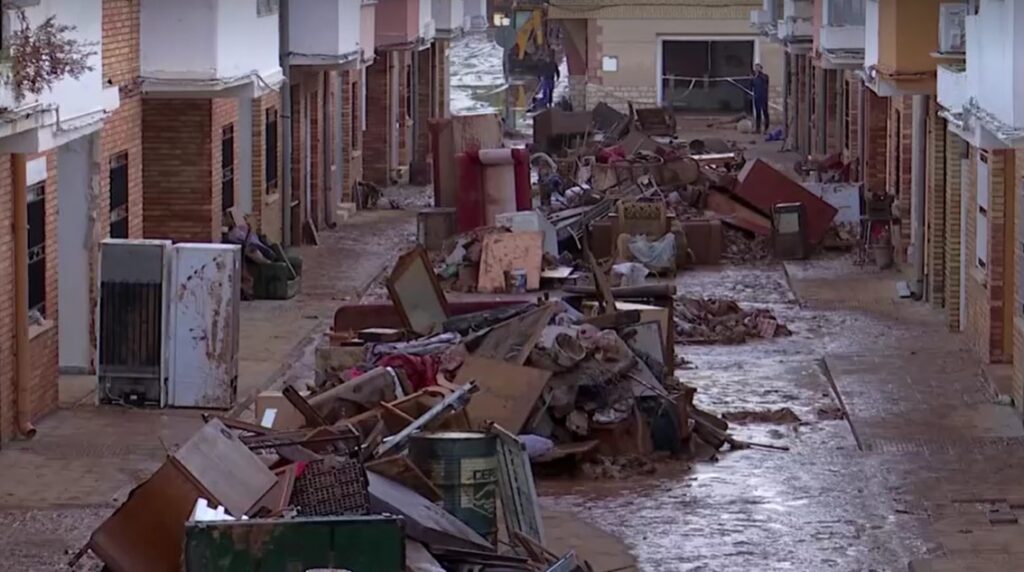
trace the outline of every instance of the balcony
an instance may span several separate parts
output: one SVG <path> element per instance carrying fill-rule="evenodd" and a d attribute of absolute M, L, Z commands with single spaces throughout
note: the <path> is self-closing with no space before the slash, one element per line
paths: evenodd
<path fill-rule="evenodd" d="M 966 16 L 966 58 L 971 77 L 971 93 L 978 105 L 1000 129 L 1024 129 L 1024 98 L 1020 97 L 1024 84 L 1024 39 L 1024 0 L 983 0 L 980 5 L 978 15 Z"/>
<path fill-rule="evenodd" d="M 435 26 L 432 11 L 432 0 L 379 0 L 376 9 L 376 47 L 396 49 L 415 46 L 430 42 L 435 34 Z"/>
<path fill-rule="evenodd" d="M 47 150 L 100 129 L 105 118 L 119 106 L 118 88 L 104 86 L 102 62 L 102 0 L 50 0 L 46 2 L 22 2 L 30 26 L 36 26 L 55 14 L 57 24 L 68 24 L 76 27 L 68 36 L 89 44 L 96 53 L 89 57 L 88 64 L 92 69 L 85 72 L 79 79 L 68 78 L 58 81 L 38 95 L 28 94 L 18 95 L 10 83 L 4 82 L 0 87 L 0 147 L 3 152 L 39 152 Z M 12 64 L 8 61 L 0 64 L 8 72 Z"/>
<path fill-rule="evenodd" d="M 779 39 L 788 42 L 811 41 L 814 31 L 813 22 L 809 19 L 785 19 L 779 21 L 777 30 Z"/>
<path fill-rule="evenodd" d="M 348 0 L 305 0 L 290 3 L 288 18 L 289 35 L 288 40 L 289 62 L 293 65 L 335 65 L 359 61 L 361 56 L 361 35 L 362 5 Z"/>
<path fill-rule="evenodd" d="M 463 0 L 432 0 L 432 17 L 434 21 L 437 37 L 446 38 L 451 38 L 456 37 L 462 33 L 464 22 L 464 9 Z"/>
<path fill-rule="evenodd" d="M 900 94 L 930 94 L 934 92 L 936 67 L 932 54 L 938 50 L 939 8 L 940 2 L 931 0 L 916 2 L 894 2 L 887 0 L 867 0 L 865 14 L 865 52 L 864 61 L 866 85 L 878 94 L 884 97 Z"/>
<path fill-rule="evenodd" d="M 149 94 L 204 97 L 255 97 L 280 85 L 283 79 L 279 61 L 279 13 L 277 0 L 240 1 L 236 0 L 141 0 L 141 63 L 144 91 Z"/>
<path fill-rule="evenodd" d="M 819 46 L 822 51 L 839 52 L 863 51 L 865 47 L 865 0 L 826 0 L 822 6 L 822 17 L 823 25 L 820 30 L 819 41 Z"/>
<path fill-rule="evenodd" d="M 967 66 L 963 64 L 951 64 L 939 64 L 937 74 L 937 102 L 944 108 L 955 113 L 960 113 L 968 103 L 971 95 L 967 70 Z"/>
<path fill-rule="evenodd" d="M 814 11 L 812 0 L 784 0 L 782 17 L 778 24 L 778 37 L 786 42 L 801 41 L 810 41 L 814 33 L 813 15 Z"/>

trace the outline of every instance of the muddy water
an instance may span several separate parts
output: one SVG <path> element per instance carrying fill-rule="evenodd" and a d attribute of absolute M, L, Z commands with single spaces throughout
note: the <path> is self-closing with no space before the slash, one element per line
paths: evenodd
<path fill-rule="evenodd" d="M 752 342 L 739 346 L 682 346 L 676 349 L 696 365 L 696 369 L 677 371 L 678 378 L 698 388 L 697 403 L 716 413 L 760 411 L 789 407 L 800 419 L 799 423 L 734 423 L 731 430 L 742 439 L 791 447 L 789 453 L 754 449 L 721 453 L 717 462 L 699 463 L 666 476 L 622 482 L 545 482 L 541 488 L 548 506 L 572 511 L 623 539 L 632 549 L 642 570 L 660 571 L 693 570 L 905 570 L 907 559 L 929 550 L 922 538 L 923 517 L 906 513 L 898 494 L 880 475 L 914 468 L 860 453 L 846 421 L 834 419 L 838 404 L 820 360 L 825 353 L 866 353 L 902 338 L 913 328 L 913 321 L 905 316 L 899 323 L 843 305 L 834 309 L 802 308 L 781 265 L 762 268 L 728 268 L 684 273 L 677 282 L 682 294 L 733 298 L 745 305 L 770 307 L 795 333 L 792 337 Z M 813 287 L 839 270 L 812 265 L 802 278 Z"/>

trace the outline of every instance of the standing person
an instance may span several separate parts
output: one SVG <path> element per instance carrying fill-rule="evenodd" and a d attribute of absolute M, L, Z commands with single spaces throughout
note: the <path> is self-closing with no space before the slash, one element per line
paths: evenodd
<path fill-rule="evenodd" d="M 761 64 L 755 64 L 753 69 L 752 86 L 755 121 L 755 132 L 762 132 L 761 124 L 763 118 L 764 128 L 764 132 L 768 132 L 770 127 L 768 103 L 769 86 L 770 80 L 769 76 L 764 72 Z"/>
<path fill-rule="evenodd" d="M 554 56 L 553 52 L 549 52 L 540 65 L 539 71 L 541 98 L 541 106 L 544 108 L 551 107 L 553 100 L 553 92 L 556 82 L 560 77 L 560 72 L 557 64 L 554 60 Z"/>

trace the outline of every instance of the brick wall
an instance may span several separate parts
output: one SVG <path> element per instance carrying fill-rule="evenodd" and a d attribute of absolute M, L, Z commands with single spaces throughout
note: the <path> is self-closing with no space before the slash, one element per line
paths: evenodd
<path fill-rule="evenodd" d="M 360 100 L 360 70 L 346 70 L 341 72 L 344 88 L 341 97 L 341 117 L 343 136 L 342 160 L 343 164 L 342 193 L 342 202 L 353 202 L 353 189 L 355 182 L 362 178 L 362 138 L 361 119 L 359 114 Z"/>
<path fill-rule="evenodd" d="M 889 105 L 888 99 L 879 96 L 869 89 L 863 88 L 862 92 L 864 96 L 864 115 L 862 125 L 865 131 L 863 157 L 863 178 L 868 192 L 879 192 L 887 190 L 887 167 L 888 149 L 887 144 L 888 138 L 887 134 Z"/>
<path fill-rule="evenodd" d="M 390 179 L 389 166 L 389 153 L 388 149 L 390 138 L 395 135 L 389 119 L 390 115 L 388 108 L 391 100 L 389 96 L 389 76 L 392 57 L 390 52 L 382 52 L 366 70 L 366 129 L 363 135 L 363 178 L 378 185 L 387 185 Z"/>
<path fill-rule="evenodd" d="M 58 402 L 58 337 L 57 333 L 58 313 L 58 203 L 57 150 L 45 153 L 47 160 L 47 175 L 45 197 L 45 215 L 46 233 L 45 248 L 46 262 L 45 325 L 30 327 L 29 353 L 30 375 L 28 379 L 31 419 L 35 420 L 56 409 Z M 0 264 L 9 271 L 0 274 L 0 441 L 12 440 L 17 434 L 17 401 L 14 338 L 14 292 L 15 286 L 11 269 L 14 263 L 12 217 L 10 206 L 12 202 L 11 155 L 0 155 L 0 204 L 5 205 L 0 210 Z M 40 156 L 27 156 L 30 161 Z"/>
<path fill-rule="evenodd" d="M 1007 209 L 1014 205 L 1014 155 L 1012 151 L 988 151 L 990 191 L 988 215 L 988 264 L 986 269 L 979 268 L 976 259 L 976 234 L 978 205 L 977 162 L 980 151 L 971 147 L 968 173 L 968 195 L 967 237 L 964 258 L 967 265 L 967 320 L 966 329 L 971 345 L 985 363 L 1011 362 L 1012 358 L 1012 337 L 1007 307 L 1012 291 L 1013 263 L 1006 245 L 1012 242 L 1012 228 L 1008 227 Z"/>
<path fill-rule="evenodd" d="M 442 79 L 437 77 L 437 70 L 433 60 L 436 54 L 437 42 L 430 49 L 414 52 L 414 64 L 417 70 L 417 82 L 415 99 L 417 118 L 417 124 L 414 130 L 415 138 L 412 159 L 410 166 L 410 182 L 419 185 L 429 184 L 431 180 L 430 155 L 430 136 L 429 123 L 430 119 L 437 117 L 437 106 L 431 104 L 442 95 Z"/>
<path fill-rule="evenodd" d="M 218 98 L 211 101 L 211 171 L 210 175 L 211 193 L 211 223 L 216 234 L 216 242 L 220 242 L 221 230 L 223 223 L 222 198 L 222 137 L 223 129 L 230 125 L 234 129 L 233 146 L 233 152 L 234 160 L 232 164 L 232 169 L 237 169 L 239 153 L 238 110 L 237 100 L 233 98 Z M 233 182 L 234 204 L 238 204 L 238 194 L 239 178 L 236 173 Z"/>
<path fill-rule="evenodd" d="M 960 331 L 960 304 L 961 229 L 961 163 L 966 144 L 959 136 L 947 130 L 945 134 L 945 195 L 945 258 L 944 271 L 945 305 L 947 309 L 947 323 L 950 331 Z M 967 257 L 964 262 L 969 263 L 971 258 Z"/>
<path fill-rule="evenodd" d="M 901 218 L 899 237 L 900 244 L 904 247 L 909 246 L 911 239 L 911 226 L 910 222 L 911 212 L 912 144 L 913 121 L 912 116 L 912 96 L 896 96 L 889 99 L 888 146 L 887 154 L 886 183 L 888 192 L 896 196 L 899 214 Z M 906 259 L 906 250 L 901 248 L 899 253 Z"/>
<path fill-rule="evenodd" d="M 810 138 L 811 107 L 813 98 L 806 97 L 808 84 L 811 80 L 811 71 L 808 57 L 803 55 L 796 55 L 792 57 L 796 71 L 796 82 L 795 89 L 791 94 L 791 100 L 795 100 L 795 115 L 791 115 L 791 120 L 795 118 L 796 141 L 797 150 L 804 154 L 809 154 L 813 148 Z"/>
<path fill-rule="evenodd" d="M 1013 396 L 1018 413 L 1024 412 L 1024 294 L 1024 283 L 1020 283 L 1021 275 L 1020 269 L 1024 269 L 1024 211 L 1024 202 L 1018 198 L 1015 204 L 1013 218 L 1014 238 L 1013 242 L 1014 278 L 1012 313 L 1013 330 Z M 1017 150 L 1014 154 L 1015 164 L 1014 186 L 1019 190 L 1024 182 L 1024 152 Z M 1019 198 L 1018 191 L 1013 190 L 1013 195 Z"/>
<path fill-rule="evenodd" d="M 143 104 L 143 154 L 144 235 L 148 238 L 163 238 L 179 241 L 209 242 L 220 240 L 219 214 L 215 222 L 213 214 L 220 209 L 219 192 L 214 197 L 211 176 L 213 154 L 211 150 L 212 104 L 209 99 L 144 99 Z"/>
<path fill-rule="evenodd" d="M 946 223 L 945 160 L 946 122 L 938 114 L 938 106 L 933 97 L 930 102 L 927 144 L 928 148 L 927 156 L 926 203 L 927 208 L 926 219 L 926 261 L 927 295 L 933 307 L 942 308 L 945 303 L 945 269 Z"/>
<path fill-rule="evenodd" d="M 292 140 L 291 155 L 289 161 L 291 172 L 291 238 L 292 244 L 297 245 L 302 244 L 302 230 L 306 213 L 305 176 L 306 152 L 303 128 L 306 122 L 305 116 L 306 112 L 304 83 L 305 75 L 298 70 L 293 69 L 293 75 L 294 79 L 291 85 L 291 100 L 290 121 L 292 126 L 291 135 Z"/>
<path fill-rule="evenodd" d="M 826 111 L 827 120 L 826 125 L 826 139 L 827 153 L 837 153 L 842 151 L 839 117 L 841 92 L 843 84 L 842 72 L 838 70 L 827 70 L 826 74 L 828 91 L 826 95 L 827 108 Z"/>
<path fill-rule="evenodd" d="M 398 70 L 397 68 L 399 89 L 398 108 L 399 127 L 398 152 L 398 167 L 405 167 L 409 165 L 412 159 L 412 111 L 410 107 L 410 94 L 414 92 L 411 82 L 411 70 L 414 51 L 409 50 L 400 50 L 393 53 L 397 60 Z"/>
<path fill-rule="evenodd" d="M 253 100 L 252 109 L 253 138 L 252 143 L 252 168 L 253 208 L 251 218 L 257 229 L 273 242 L 281 242 L 283 237 L 282 222 L 281 195 L 280 188 L 282 176 L 281 144 L 284 130 L 280 113 L 281 98 L 280 93 L 275 91 L 264 95 Z M 266 120 L 268 111 L 277 118 L 277 154 L 272 160 L 277 161 L 277 181 L 268 185 L 266 177 Z"/>
<path fill-rule="evenodd" d="M 845 137 L 844 160 L 853 162 L 853 181 L 862 181 L 861 162 L 861 143 L 860 139 L 862 115 L 861 108 L 864 86 L 859 77 L 853 72 L 848 71 L 844 73 L 843 79 L 846 83 L 845 93 L 846 97 L 846 119 L 847 133 Z"/>
<path fill-rule="evenodd" d="M 435 77 L 437 78 L 437 92 L 435 100 L 435 109 L 431 115 L 435 117 L 451 117 L 450 104 L 451 95 L 450 88 L 450 40 L 436 40 L 433 49 L 433 60 Z"/>
<path fill-rule="evenodd" d="M 323 183 L 323 151 L 322 128 L 323 91 L 322 87 L 323 73 L 318 72 L 308 77 L 306 93 L 306 108 L 309 115 L 309 162 L 310 168 L 308 176 L 310 177 L 310 216 L 312 224 L 318 229 L 324 227 L 324 209 L 326 189 Z"/>

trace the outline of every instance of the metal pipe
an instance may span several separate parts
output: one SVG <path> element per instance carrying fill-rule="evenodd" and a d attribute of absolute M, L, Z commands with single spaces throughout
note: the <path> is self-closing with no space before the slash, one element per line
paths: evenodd
<path fill-rule="evenodd" d="M 911 250 L 914 271 L 912 289 L 915 299 L 924 299 L 925 268 L 925 250 L 924 246 L 925 234 L 925 203 L 927 148 L 927 127 L 929 95 L 913 95 L 912 161 L 912 199 L 911 203 L 912 233 Z"/>
<path fill-rule="evenodd" d="M 289 0 L 280 0 L 279 7 L 279 14 L 280 62 L 284 77 L 284 81 L 281 87 L 281 93 L 282 111 L 281 115 L 283 131 L 281 135 L 280 155 L 281 159 L 280 179 L 281 183 L 282 233 L 282 243 L 286 246 L 292 245 L 292 219 L 291 215 L 292 207 L 292 175 L 291 171 L 292 137 L 293 132 L 292 119 L 290 52 L 289 14 L 290 4 Z"/>
<path fill-rule="evenodd" d="M 29 383 L 30 371 L 28 311 L 28 231 L 26 155 L 14 153 L 11 157 L 12 165 L 13 199 L 12 203 L 13 215 L 14 280 L 15 330 L 16 412 L 18 430 L 23 437 L 30 439 L 34 437 L 37 431 L 31 421 L 32 413 L 30 405 Z"/>

